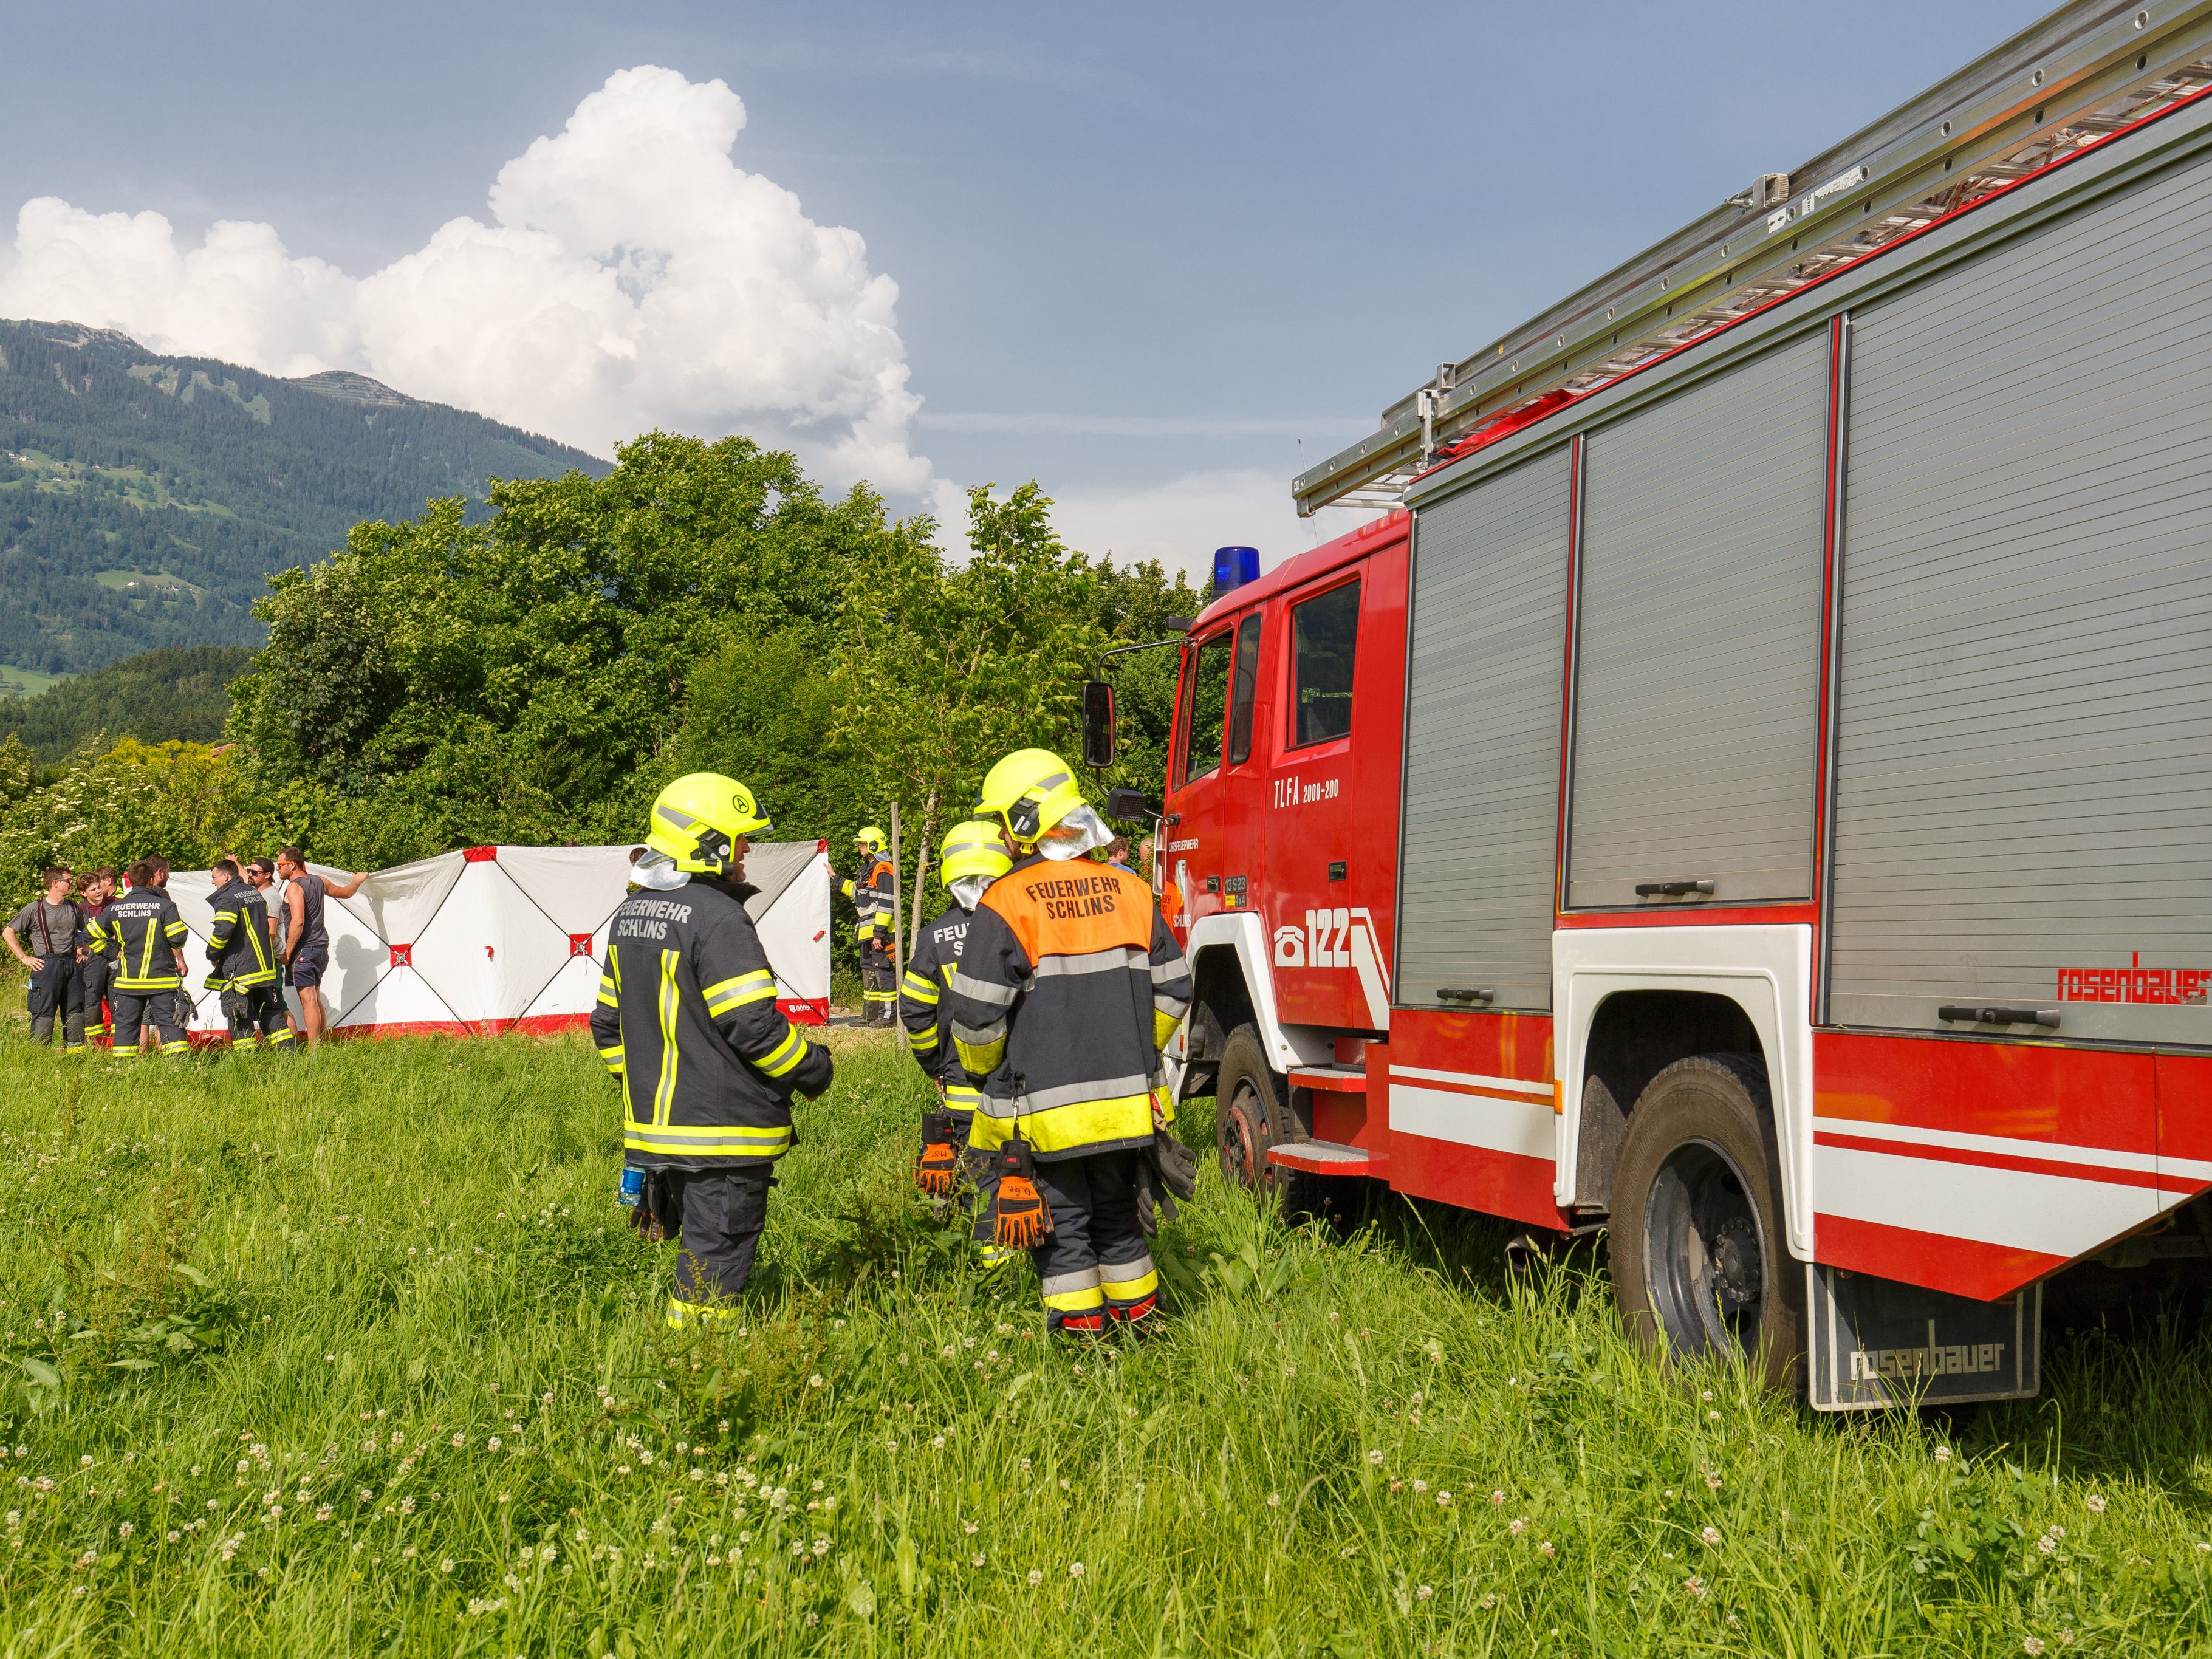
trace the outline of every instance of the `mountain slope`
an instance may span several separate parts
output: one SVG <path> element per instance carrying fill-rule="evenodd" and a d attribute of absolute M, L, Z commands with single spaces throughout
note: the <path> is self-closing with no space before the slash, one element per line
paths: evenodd
<path fill-rule="evenodd" d="M 241 647 L 161 647 L 73 677 L 33 697 L 0 697 L 0 733 L 18 735 L 42 764 L 63 761 L 86 737 L 99 732 L 110 739 L 129 737 L 153 744 L 178 738 L 211 744 L 220 737 L 229 708 L 229 684 L 245 671 L 254 653 Z"/>
<path fill-rule="evenodd" d="M 269 572 L 327 555 L 359 520 L 414 517 L 430 496 L 483 497 L 495 477 L 554 476 L 572 467 L 603 476 L 608 465 L 584 453 L 459 410 L 410 398 L 361 375 L 337 371 L 289 381 L 209 359 L 158 356 L 121 334 L 62 323 L 0 322 L 0 661 L 49 672 L 84 672 L 155 647 L 259 644 L 261 630 L 247 611 Z"/>

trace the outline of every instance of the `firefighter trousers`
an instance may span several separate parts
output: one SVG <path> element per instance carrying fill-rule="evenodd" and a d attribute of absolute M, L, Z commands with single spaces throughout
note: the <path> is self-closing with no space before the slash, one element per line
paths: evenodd
<path fill-rule="evenodd" d="M 946 1113 L 953 1126 L 953 1146 L 966 1180 L 959 1201 L 972 1218 L 972 1239 L 979 1246 L 981 1262 L 987 1271 L 1002 1270 L 1014 1257 L 1015 1251 L 995 1242 L 993 1203 L 998 1180 L 995 1158 L 971 1146 L 970 1138 L 978 1092 L 972 1085 L 957 1084 L 947 1086 L 945 1097 Z"/>
<path fill-rule="evenodd" d="M 146 994 L 110 991 L 109 1001 L 113 1015 L 113 1045 L 117 1053 L 127 1053 L 140 1048 L 142 1027 L 150 1026 L 158 1035 L 161 1054 L 185 1053 L 189 1048 L 183 1028 L 177 1021 L 178 992 L 166 989 Z"/>
<path fill-rule="evenodd" d="M 98 1042 L 108 1039 L 112 1030 L 105 1005 L 112 973 L 112 966 L 105 958 L 96 955 L 78 964 L 77 981 L 78 1005 L 84 1036 L 88 1042 Z"/>
<path fill-rule="evenodd" d="M 1030 1252 L 1038 1273 L 1048 1331 L 1088 1335 L 1102 1334 L 1112 1322 L 1125 1322 L 1133 1328 L 1156 1314 L 1158 1277 L 1139 1220 L 1136 1177 L 1139 1152 L 1124 1150 L 1036 1164 L 1036 1184 L 1049 1208 L 1054 1231 Z"/>
<path fill-rule="evenodd" d="M 62 1024 L 64 1048 L 72 1051 L 82 1048 L 84 1040 L 82 1012 L 78 978 L 82 966 L 70 955 L 59 953 L 44 959 L 46 966 L 30 976 L 27 1001 L 33 1041 L 42 1045 L 52 1040 L 58 1020 Z"/>
<path fill-rule="evenodd" d="M 259 1042 L 270 1047 L 289 1046 L 295 1038 L 288 1023 L 288 1012 L 281 986 L 273 982 L 246 988 L 233 988 L 221 992 L 220 1005 L 228 1022 L 233 1046 Z"/>
<path fill-rule="evenodd" d="M 674 1206 L 679 1218 L 681 1242 L 667 1322 L 680 1327 L 694 1317 L 734 1317 L 736 1300 L 750 1279 L 767 1214 L 769 1189 L 775 1178 L 772 1161 L 748 1161 L 745 1167 L 728 1170 L 666 1171 L 660 1178 L 676 1188 Z"/>
<path fill-rule="evenodd" d="M 865 1019 L 896 1023 L 896 975 L 891 955 L 864 943 L 860 955 Z"/>

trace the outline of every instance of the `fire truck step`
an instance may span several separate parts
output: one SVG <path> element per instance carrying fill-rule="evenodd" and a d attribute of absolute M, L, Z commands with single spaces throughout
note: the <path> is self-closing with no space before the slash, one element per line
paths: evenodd
<path fill-rule="evenodd" d="M 1286 1075 L 1291 1087 L 1301 1087 L 1330 1092 L 1364 1094 L 1366 1090 L 1366 1074 L 1363 1065 L 1332 1063 L 1294 1066 Z"/>
<path fill-rule="evenodd" d="M 1267 1157 L 1269 1163 L 1314 1175 L 1380 1176 L 1388 1163 L 1388 1155 L 1346 1144 L 1316 1139 L 1279 1144 L 1267 1148 Z"/>

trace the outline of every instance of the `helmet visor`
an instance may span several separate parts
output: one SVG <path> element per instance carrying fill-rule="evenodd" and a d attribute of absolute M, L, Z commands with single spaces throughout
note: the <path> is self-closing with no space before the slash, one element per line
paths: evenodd
<path fill-rule="evenodd" d="M 949 883 L 949 890 L 955 900 L 963 908 L 973 912 L 994 878 L 988 875 L 977 874 L 957 878 Z"/>
<path fill-rule="evenodd" d="M 1049 860 L 1064 861 L 1111 843 L 1113 834 L 1095 809 L 1086 804 L 1079 804 L 1039 836 L 1036 850 Z"/>

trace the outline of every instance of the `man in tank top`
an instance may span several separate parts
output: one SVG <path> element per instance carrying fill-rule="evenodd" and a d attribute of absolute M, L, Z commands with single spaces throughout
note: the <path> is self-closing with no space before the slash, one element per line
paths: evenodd
<path fill-rule="evenodd" d="M 329 939 L 324 918 L 326 898 L 345 899 L 357 892 L 366 877 L 359 872 L 343 884 L 334 884 L 311 872 L 302 850 L 289 847 L 277 854 L 276 871 L 285 882 L 285 937 L 283 950 L 287 981 L 299 994 L 302 1035 L 311 1048 L 321 1039 L 327 1018 L 319 988 L 329 965 Z"/>

